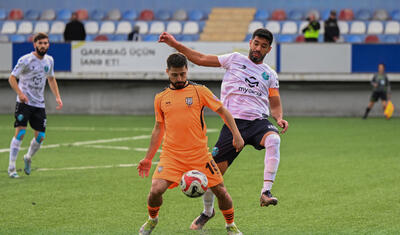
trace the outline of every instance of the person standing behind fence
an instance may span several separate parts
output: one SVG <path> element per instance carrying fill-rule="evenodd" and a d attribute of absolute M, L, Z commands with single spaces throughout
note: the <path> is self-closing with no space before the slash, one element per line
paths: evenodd
<path fill-rule="evenodd" d="M 324 42 L 335 42 L 339 39 L 340 33 L 336 17 L 336 12 L 335 10 L 331 10 L 329 18 L 324 22 L 325 33 L 324 31 Z"/>
<path fill-rule="evenodd" d="M 69 41 L 84 41 L 86 38 L 86 32 L 83 23 L 78 20 L 78 16 L 77 13 L 73 12 L 71 16 L 71 21 L 66 25 L 64 33 L 64 41 L 68 42 Z"/>
<path fill-rule="evenodd" d="M 306 42 L 318 42 L 319 33 L 320 25 L 318 21 L 316 19 L 314 14 L 312 12 L 307 19 L 309 22 L 309 24 L 302 30 Z"/>
<path fill-rule="evenodd" d="M 371 84 L 373 88 L 373 92 L 371 96 L 370 101 L 366 109 L 364 114 L 363 119 L 367 118 L 370 111 L 374 105 L 374 103 L 381 99 L 382 106 L 383 110 L 385 110 L 387 103 L 388 99 L 388 95 L 390 95 L 390 84 L 387 76 L 385 72 L 385 65 L 382 63 L 378 65 L 378 73 L 374 75 L 372 79 Z"/>

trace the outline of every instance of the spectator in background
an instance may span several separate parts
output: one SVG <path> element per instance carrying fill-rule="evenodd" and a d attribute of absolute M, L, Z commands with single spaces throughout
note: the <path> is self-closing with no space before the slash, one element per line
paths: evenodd
<path fill-rule="evenodd" d="M 128 35 L 128 41 L 140 41 L 140 33 L 139 35 L 140 27 L 137 25 L 136 24 L 133 28 L 132 33 L 131 31 Z"/>
<path fill-rule="evenodd" d="M 315 15 L 312 13 L 310 13 L 309 17 L 306 19 L 310 22 L 309 23 L 302 31 L 306 42 L 318 42 L 318 40 L 320 25 L 318 21 L 317 22 Z"/>
<path fill-rule="evenodd" d="M 385 110 L 387 103 L 388 99 L 388 95 L 390 95 L 390 84 L 387 76 L 385 72 L 385 65 L 382 63 L 378 65 L 378 73 L 374 75 L 372 79 L 371 84 L 373 88 L 373 92 L 371 96 L 370 101 L 366 109 L 363 119 L 366 119 L 370 111 L 374 105 L 374 103 L 381 99 L 382 106 L 383 110 Z"/>
<path fill-rule="evenodd" d="M 336 15 L 336 11 L 334 10 L 332 10 L 329 17 L 324 23 L 325 30 L 324 35 L 324 42 L 335 42 L 339 39 L 340 33 L 339 28 L 337 22 Z"/>
<path fill-rule="evenodd" d="M 64 41 L 84 41 L 86 37 L 86 32 L 83 23 L 78 20 L 78 16 L 76 12 L 72 13 L 70 22 L 66 25 L 64 33 Z"/>

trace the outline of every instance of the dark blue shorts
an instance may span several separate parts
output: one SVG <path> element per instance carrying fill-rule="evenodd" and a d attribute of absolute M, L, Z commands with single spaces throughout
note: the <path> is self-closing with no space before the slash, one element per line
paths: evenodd
<path fill-rule="evenodd" d="M 278 129 L 271 123 L 266 119 L 259 119 L 251 121 L 239 119 L 235 119 L 236 124 L 244 140 L 245 145 L 252 145 L 255 149 L 259 150 L 264 149 L 264 146 L 260 145 L 260 143 L 263 137 L 267 132 L 271 131 L 279 133 Z M 213 149 L 212 155 L 216 163 L 227 161 L 229 166 L 239 154 L 233 146 L 232 143 L 233 137 L 231 132 L 228 127 L 224 125 L 221 130 L 219 138 Z"/>

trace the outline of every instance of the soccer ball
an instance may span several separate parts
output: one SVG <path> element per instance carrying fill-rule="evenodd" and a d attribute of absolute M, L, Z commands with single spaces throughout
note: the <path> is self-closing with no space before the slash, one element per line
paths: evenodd
<path fill-rule="evenodd" d="M 191 197 L 193 198 L 202 196 L 207 190 L 208 182 L 206 175 L 201 172 L 197 170 L 192 170 L 183 174 L 181 179 L 180 186 L 182 191 L 186 196 Z"/>

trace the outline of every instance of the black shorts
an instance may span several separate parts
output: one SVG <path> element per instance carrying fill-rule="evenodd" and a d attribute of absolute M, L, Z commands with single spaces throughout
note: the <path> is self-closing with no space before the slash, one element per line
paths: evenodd
<path fill-rule="evenodd" d="M 255 149 L 259 150 L 264 149 L 264 146 L 260 145 L 260 143 L 263 137 L 267 132 L 271 131 L 279 133 L 278 129 L 271 123 L 266 119 L 259 119 L 251 121 L 239 119 L 235 119 L 236 124 L 244 140 L 245 145 L 252 145 Z M 227 161 L 229 166 L 239 154 L 233 146 L 232 143 L 233 137 L 231 132 L 228 127 L 224 125 L 221 130 L 219 138 L 213 149 L 212 155 L 216 163 Z"/>
<path fill-rule="evenodd" d="M 387 93 L 384 91 L 374 91 L 371 96 L 370 101 L 375 102 L 379 100 L 380 99 L 384 101 L 388 100 L 387 99 Z"/>
<path fill-rule="evenodd" d="M 17 102 L 16 104 L 15 113 L 15 120 L 14 127 L 18 127 L 21 126 L 26 127 L 28 122 L 28 120 L 30 125 L 35 131 L 45 132 L 46 124 L 46 113 L 44 108 L 40 108 Z"/>

